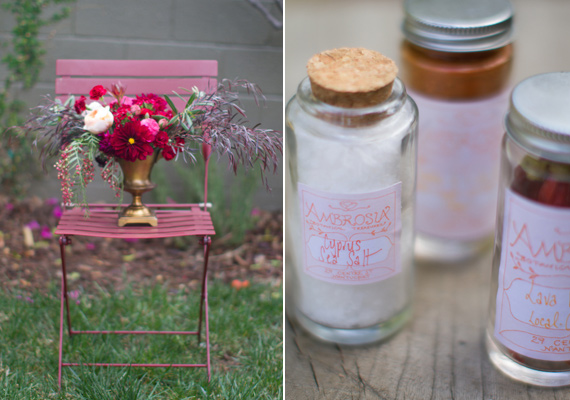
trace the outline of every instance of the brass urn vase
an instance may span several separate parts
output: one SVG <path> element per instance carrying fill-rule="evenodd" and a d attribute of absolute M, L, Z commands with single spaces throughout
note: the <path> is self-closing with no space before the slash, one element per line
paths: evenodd
<path fill-rule="evenodd" d="M 122 159 L 117 160 L 123 172 L 123 189 L 132 195 L 132 201 L 130 205 L 121 211 L 118 222 L 119 227 L 130 225 L 144 225 L 157 226 L 158 221 L 155 212 L 142 203 L 142 194 L 151 190 L 156 187 L 156 184 L 152 183 L 150 179 L 153 166 L 159 158 L 160 154 L 157 149 L 153 154 L 148 156 L 145 160 L 137 160 L 133 162 Z"/>

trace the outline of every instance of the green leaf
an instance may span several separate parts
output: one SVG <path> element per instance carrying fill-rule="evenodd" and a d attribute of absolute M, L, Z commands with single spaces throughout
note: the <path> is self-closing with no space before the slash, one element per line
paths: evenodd
<path fill-rule="evenodd" d="M 185 107 L 186 108 L 187 108 L 193 103 L 197 96 L 196 97 L 196 93 L 193 93 L 190 97 Z"/>
<path fill-rule="evenodd" d="M 65 102 L 64 104 L 66 107 L 70 107 L 75 104 L 75 96 L 71 95 Z"/>
<path fill-rule="evenodd" d="M 164 96 L 167 102 L 171 108 L 174 114 L 178 114 L 178 111 L 175 106 L 171 99 L 166 95 Z"/>

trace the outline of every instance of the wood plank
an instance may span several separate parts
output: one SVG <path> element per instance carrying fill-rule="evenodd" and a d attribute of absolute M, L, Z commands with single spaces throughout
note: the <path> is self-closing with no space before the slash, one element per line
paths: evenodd
<path fill-rule="evenodd" d="M 417 268 L 415 308 L 412 320 L 402 331 L 384 343 L 366 346 L 338 346 L 319 342 L 297 327 L 286 324 L 285 399 L 297 400 L 312 399 L 464 399 L 501 400 L 524 399 L 550 399 L 555 400 L 570 399 L 570 388 L 538 388 L 516 382 L 504 376 L 490 364 L 484 347 L 483 336 L 486 324 L 491 268 L 491 255 L 489 251 L 481 258 L 465 264 L 445 267 L 434 265 L 422 265 Z"/>
<path fill-rule="evenodd" d="M 217 81 L 211 78 L 148 78 L 144 79 L 122 78 L 97 78 L 93 77 L 83 78 L 76 78 L 58 77 L 55 82 L 55 93 L 59 95 L 84 95 L 88 97 L 89 92 L 95 85 L 103 85 L 106 89 L 112 85 L 120 82 L 126 89 L 125 95 L 139 95 L 143 93 L 153 93 L 159 95 L 171 95 L 175 96 L 173 92 L 183 95 L 191 95 L 192 88 L 196 86 L 199 90 L 206 91 L 210 91 L 216 87 Z M 111 100 L 110 96 L 107 100 Z"/>
<path fill-rule="evenodd" d="M 218 64 L 216 60 L 89 60 L 67 59 L 61 59 L 56 61 L 56 75 L 80 76 L 217 76 L 218 72 Z"/>

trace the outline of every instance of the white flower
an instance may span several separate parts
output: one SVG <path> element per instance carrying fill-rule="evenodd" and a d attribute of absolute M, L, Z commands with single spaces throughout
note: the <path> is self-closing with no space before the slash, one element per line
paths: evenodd
<path fill-rule="evenodd" d="M 206 95 L 205 92 L 199 90 L 197 86 L 195 86 L 192 88 L 193 94 L 194 92 L 197 96 L 198 97 L 204 97 Z"/>
<path fill-rule="evenodd" d="M 106 131 L 112 126 L 113 122 L 113 116 L 110 110 L 109 106 L 103 107 L 98 103 L 92 103 L 88 106 L 91 110 L 85 115 L 84 122 L 84 129 L 94 134 L 98 134 Z M 99 107 L 98 107 L 94 104 L 99 104 Z"/>
<path fill-rule="evenodd" d="M 97 102 L 92 102 L 88 105 L 86 105 L 86 109 L 83 111 L 81 115 L 84 117 L 92 111 L 95 110 L 97 110 L 104 107 L 99 103 Z"/>

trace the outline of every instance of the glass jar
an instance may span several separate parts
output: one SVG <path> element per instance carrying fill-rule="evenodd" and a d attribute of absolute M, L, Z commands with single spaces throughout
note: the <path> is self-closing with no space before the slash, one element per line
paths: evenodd
<path fill-rule="evenodd" d="M 527 383 L 545 386 L 570 385 L 570 114 L 568 110 L 570 103 L 570 72 L 559 72 L 534 76 L 523 81 L 514 90 L 511 97 L 511 107 L 506 119 L 507 132 L 503 140 L 497 223 L 492 277 L 490 307 L 486 341 L 489 356 L 495 366 L 510 377 Z"/>
<path fill-rule="evenodd" d="M 474 257 L 490 245 L 494 229 L 499 169 L 499 149 L 503 130 L 502 119 L 508 108 L 508 81 L 511 69 L 513 51 L 511 43 L 512 9 L 508 0 L 405 0 L 406 17 L 403 26 L 405 38 L 401 48 L 403 79 L 410 95 L 416 101 L 420 113 L 418 147 L 418 174 L 416 228 L 416 254 L 418 260 L 448 262 L 455 262 Z"/>
<path fill-rule="evenodd" d="M 413 285 L 413 229 L 415 189 L 417 110 L 394 71 L 394 81 L 385 89 L 386 98 L 370 103 L 368 93 L 343 94 L 336 91 L 331 105 L 317 98 L 309 78 L 302 81 L 286 109 L 286 296 L 287 312 L 291 321 L 322 340 L 346 344 L 361 344 L 380 340 L 397 331 L 409 317 Z M 336 80 L 358 80 L 362 77 L 341 74 Z M 346 68 L 350 75 L 359 68 Z M 359 107 L 351 108 L 357 102 Z"/>

